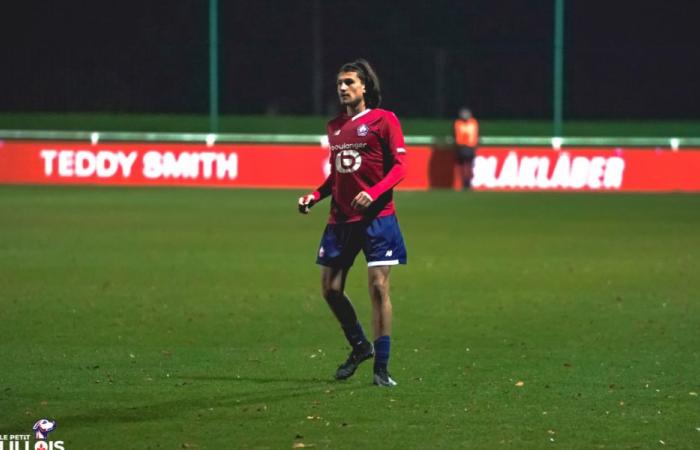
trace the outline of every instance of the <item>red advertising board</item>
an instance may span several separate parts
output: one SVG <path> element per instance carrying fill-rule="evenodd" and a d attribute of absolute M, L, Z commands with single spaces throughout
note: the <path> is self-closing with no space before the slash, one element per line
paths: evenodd
<path fill-rule="evenodd" d="M 112 142 L 94 144 L 77 141 L 31 141 L 10 140 L 0 143 L 0 184 L 69 184 L 159 186 L 201 186 L 308 189 L 318 186 L 328 173 L 328 150 L 317 145 L 219 144 Z M 639 149 L 579 148 L 556 151 L 546 147 L 488 147 L 479 149 L 475 165 L 474 189 L 481 190 L 637 191 L 679 191 L 700 192 L 700 149 L 679 151 Z M 439 151 L 427 146 L 408 146 L 408 175 L 399 187 L 403 189 L 423 190 L 436 187 L 452 187 L 454 180 L 454 159 L 450 151 Z"/>
<path fill-rule="evenodd" d="M 5 141 L 0 148 L 0 183 L 27 184 L 71 184 L 157 186 L 206 186 L 272 188 L 309 188 L 319 186 L 328 174 L 328 150 L 318 145 L 260 145 L 222 144 L 214 145 L 179 143 L 101 143 L 96 145 L 75 141 Z M 414 147 L 409 158 L 409 165 L 413 166 L 401 186 L 407 189 L 425 189 L 428 185 L 427 175 L 418 168 L 426 167 L 431 151 L 428 147 Z"/>

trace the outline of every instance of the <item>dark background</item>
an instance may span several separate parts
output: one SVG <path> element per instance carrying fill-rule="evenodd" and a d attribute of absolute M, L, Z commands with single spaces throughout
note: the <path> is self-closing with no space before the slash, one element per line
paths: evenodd
<path fill-rule="evenodd" d="M 546 118 L 552 116 L 553 0 L 513 1 L 500 0 L 399 2 L 362 2 L 320 1 L 322 48 L 322 111 L 313 111 L 313 21 L 314 1 L 220 0 L 220 109 L 222 114 L 325 114 L 335 106 L 334 77 L 341 63 L 363 56 L 373 63 L 382 80 L 385 106 L 404 116 L 451 117 L 460 105 L 467 104 L 482 118 Z M 0 19 L 0 112 L 50 111 L 148 113 L 208 113 L 208 0 L 146 1 L 23 1 L 5 2 Z M 700 119 L 698 87 L 700 47 L 697 28 L 700 1 L 633 1 L 566 0 L 565 119 Z"/>

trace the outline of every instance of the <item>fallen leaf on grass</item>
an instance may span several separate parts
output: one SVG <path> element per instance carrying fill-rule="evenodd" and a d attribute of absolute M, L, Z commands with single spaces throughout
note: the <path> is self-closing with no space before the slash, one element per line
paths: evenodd
<path fill-rule="evenodd" d="M 199 445 L 192 443 L 186 442 L 182 444 L 182 448 L 197 448 L 198 446 Z"/>
<path fill-rule="evenodd" d="M 557 433 L 555 431 L 550 429 L 550 430 L 547 431 L 548 434 L 553 435 Z"/>
<path fill-rule="evenodd" d="M 311 448 L 316 446 L 313 444 L 307 444 L 300 442 L 293 444 L 292 448 Z"/>
<path fill-rule="evenodd" d="M 522 381 L 517 381 L 515 384 L 516 387 L 523 387 L 525 383 Z"/>
<path fill-rule="evenodd" d="M 307 416 L 307 419 L 310 420 L 318 420 L 323 419 L 319 416 L 315 415 L 310 415 L 312 416 Z"/>
<path fill-rule="evenodd" d="M 693 396 L 698 396 L 698 393 L 693 391 L 688 393 L 690 394 L 688 395 Z"/>

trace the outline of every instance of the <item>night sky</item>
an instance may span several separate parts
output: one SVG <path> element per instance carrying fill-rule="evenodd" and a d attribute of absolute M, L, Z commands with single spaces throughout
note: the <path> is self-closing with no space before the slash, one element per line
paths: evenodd
<path fill-rule="evenodd" d="M 549 118 L 552 110 L 552 78 L 553 0 L 502 0 L 398 2 L 344 2 L 329 0 L 321 3 L 321 38 L 322 114 L 335 109 L 334 78 L 340 64 L 362 56 L 374 64 L 383 84 L 384 106 L 406 117 L 451 117 L 462 104 L 468 105 L 482 118 Z M 147 1 L 48 1 L 26 0 L 4 3 L 0 31 L 1 81 L 0 112 L 45 111 L 151 113 L 206 113 L 208 109 L 208 0 Z M 700 1 L 566 0 L 565 119 L 700 119 L 698 84 L 700 77 L 700 34 L 697 30 Z M 220 0 L 220 109 L 223 114 L 313 114 L 313 1 Z"/>

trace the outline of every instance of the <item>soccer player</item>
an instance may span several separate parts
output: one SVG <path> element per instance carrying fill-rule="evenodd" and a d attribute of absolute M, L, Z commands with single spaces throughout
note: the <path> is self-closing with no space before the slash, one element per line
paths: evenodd
<path fill-rule="evenodd" d="M 388 387 L 396 385 L 388 370 L 392 321 L 392 309 L 389 278 L 391 266 L 406 263 L 407 255 L 403 239 L 395 213 L 392 189 L 404 178 L 406 170 L 404 137 L 397 117 L 390 111 L 379 109 L 381 95 L 379 79 L 367 60 L 359 59 L 341 66 L 336 81 L 337 93 L 343 112 L 327 124 L 331 169 L 330 175 L 318 189 L 298 199 L 299 211 L 306 214 L 313 205 L 326 197 L 331 196 L 330 216 L 321 240 L 316 262 L 321 266 L 321 279 L 323 296 L 337 319 L 352 349 L 346 361 L 337 368 L 335 378 L 340 380 L 350 378 L 363 361 L 374 357 L 374 384 Z M 350 300 L 344 291 L 347 275 L 360 249 L 364 253 L 368 268 L 368 281 L 372 310 L 373 344 L 367 339 Z"/>

